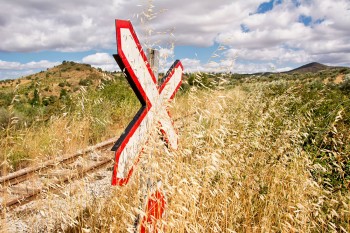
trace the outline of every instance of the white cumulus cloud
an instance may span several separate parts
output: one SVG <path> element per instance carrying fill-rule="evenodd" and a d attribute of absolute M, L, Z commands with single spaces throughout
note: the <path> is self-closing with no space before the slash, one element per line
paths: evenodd
<path fill-rule="evenodd" d="M 232 61 L 233 54 L 238 54 L 237 63 L 244 64 L 257 64 L 243 66 L 250 70 L 263 68 L 262 64 L 274 63 L 276 69 L 300 65 L 307 62 L 317 61 L 335 65 L 350 65 L 350 0 L 300 0 L 298 5 L 292 0 L 276 2 L 271 10 L 260 14 L 256 11 L 264 1 L 256 0 L 234 1 L 230 0 L 210 1 L 195 0 L 191 1 L 183 0 L 149 0 L 75 0 L 46 1 L 40 0 L 13 0 L 2 2 L 0 10 L 0 32 L 1 38 L 0 53 L 15 52 L 56 51 L 64 52 L 87 51 L 105 51 L 105 49 L 115 49 L 115 40 L 114 19 L 131 19 L 142 44 L 151 47 L 169 48 L 160 52 L 173 57 L 172 46 L 185 46 L 208 47 L 216 43 L 224 45 L 229 48 L 220 61 L 216 60 L 206 64 L 201 63 L 196 66 L 204 70 L 219 69 Z M 115 70 L 115 61 L 110 55 L 103 53 L 97 53 L 83 58 L 82 61 L 107 70 Z M 190 70 L 193 66 L 193 62 L 197 62 L 192 56 L 182 62 L 189 63 Z M 1 67 L 23 67 L 22 64 L 13 64 L 7 63 Z M 309 18 L 310 22 L 304 23 L 301 18 Z"/>
<path fill-rule="evenodd" d="M 11 62 L 0 60 L 0 80 L 5 79 L 9 79 L 14 77 L 18 77 L 32 74 L 38 72 L 38 71 L 47 69 L 57 65 L 61 63 L 59 62 L 51 62 L 46 60 L 42 60 L 38 62 L 33 61 L 31 62 L 25 63 L 15 62 Z"/>
<path fill-rule="evenodd" d="M 94 53 L 96 54 L 89 55 L 83 58 L 81 62 L 89 64 L 96 68 L 101 68 L 102 70 L 109 71 L 113 71 L 120 70 L 116 62 L 112 56 L 113 55 L 111 55 L 107 53 Z"/>

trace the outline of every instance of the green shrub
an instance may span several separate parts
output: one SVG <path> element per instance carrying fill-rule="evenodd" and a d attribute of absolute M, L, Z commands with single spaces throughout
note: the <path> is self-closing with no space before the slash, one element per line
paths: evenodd
<path fill-rule="evenodd" d="M 92 80 L 88 78 L 84 79 L 82 79 L 79 81 L 79 85 L 82 86 L 90 86 L 92 84 Z"/>
<path fill-rule="evenodd" d="M 67 90 L 63 88 L 64 89 L 61 89 L 60 93 L 60 97 L 58 98 L 63 99 L 69 98 L 68 97 L 68 91 Z"/>
<path fill-rule="evenodd" d="M 15 151 L 11 153 L 8 159 L 9 159 L 10 164 L 12 165 L 15 170 L 19 169 L 21 165 L 28 157 L 27 153 L 23 151 Z"/>
<path fill-rule="evenodd" d="M 4 128 L 8 125 L 10 118 L 10 114 L 6 108 L 2 107 L 0 109 L 0 128 Z"/>
<path fill-rule="evenodd" d="M 5 92 L 0 92 L 0 106 L 9 106 L 11 103 L 15 95 L 12 92 L 10 93 L 3 91 Z"/>
<path fill-rule="evenodd" d="M 38 89 L 35 89 L 34 91 L 32 100 L 30 101 L 31 105 L 35 106 L 40 105 L 40 98 Z"/>
<path fill-rule="evenodd" d="M 342 90 L 345 94 L 350 95 L 350 74 L 346 74 L 348 75 L 345 75 L 344 80 L 340 85 L 340 90 Z"/>
<path fill-rule="evenodd" d="M 57 101 L 57 97 L 52 95 L 48 97 L 46 97 L 42 100 L 42 104 L 45 106 L 51 105 L 55 103 Z"/>
<path fill-rule="evenodd" d="M 191 87 L 187 82 L 183 82 L 181 85 L 180 89 L 178 89 L 182 92 L 180 93 L 185 93 L 189 91 Z"/>

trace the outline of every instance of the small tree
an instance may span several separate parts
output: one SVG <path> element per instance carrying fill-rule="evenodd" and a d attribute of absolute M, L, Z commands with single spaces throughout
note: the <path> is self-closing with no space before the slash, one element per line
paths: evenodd
<path fill-rule="evenodd" d="M 39 91 L 36 89 L 34 89 L 33 98 L 30 103 L 32 104 L 30 105 L 36 106 L 40 105 L 40 100 Z"/>
<path fill-rule="evenodd" d="M 61 89 L 60 93 L 60 97 L 58 98 L 62 99 L 66 99 L 68 97 L 68 93 L 67 90 L 63 88 L 64 89 Z"/>

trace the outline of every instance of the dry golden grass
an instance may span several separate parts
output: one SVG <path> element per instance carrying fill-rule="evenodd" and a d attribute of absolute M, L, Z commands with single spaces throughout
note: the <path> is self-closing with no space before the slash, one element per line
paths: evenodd
<path fill-rule="evenodd" d="M 350 193 L 324 189 L 312 176 L 310 172 L 325 169 L 313 162 L 302 146 L 306 127 L 315 123 L 307 115 L 297 114 L 290 117 L 290 104 L 300 102 L 300 97 L 293 86 L 282 94 L 267 97 L 265 90 L 274 85 L 285 84 L 285 79 L 271 83 L 258 82 L 244 83 L 233 88 L 208 89 L 192 86 L 190 91 L 177 97 L 171 107 L 171 111 L 179 131 L 180 138 L 178 151 L 169 151 L 160 139 L 158 130 L 155 128 L 152 136 L 145 147 L 139 163 L 130 181 L 126 186 L 113 188 L 112 196 L 97 197 L 83 209 L 75 208 L 78 212 L 67 214 L 60 214 L 60 222 L 55 223 L 49 219 L 47 229 L 70 232 L 134 232 L 136 218 L 142 219 L 146 199 L 158 181 L 162 181 L 162 189 L 166 196 L 166 211 L 160 226 L 160 232 L 343 232 L 349 232 L 350 220 L 349 206 L 350 202 Z M 86 116 L 83 111 L 75 117 L 62 117 L 52 120 L 51 124 L 35 131 L 29 129 L 11 146 L 18 149 L 24 148 L 36 162 L 61 152 L 66 153 L 73 152 L 88 145 L 92 126 L 99 123 L 89 116 L 90 111 L 86 108 Z M 116 136 L 118 126 L 122 129 L 130 119 L 126 117 L 120 125 L 113 125 L 108 119 L 104 119 L 109 126 L 103 137 Z M 10 142 L 5 148 L 11 148 Z M 151 182 L 153 186 L 146 187 Z"/>
<path fill-rule="evenodd" d="M 29 165 L 35 165 L 49 159 L 58 158 L 64 155 L 74 153 L 89 146 L 116 136 L 121 134 L 121 133 L 132 118 L 132 114 L 137 110 L 137 106 L 129 105 L 122 108 L 116 108 L 105 102 L 103 111 L 96 113 L 99 117 L 92 117 L 93 107 L 100 103 L 90 103 L 97 100 L 91 100 L 82 95 L 81 99 L 77 103 L 81 109 L 73 113 L 65 112 L 68 109 L 62 109 L 63 112 L 61 116 L 52 116 L 45 125 L 38 125 L 34 123 L 32 126 L 19 130 L 15 129 L 16 123 L 15 117 L 4 131 L 8 134 L 0 142 L 1 149 L 0 153 L 0 165 L 1 169 L 0 174 L 3 175 L 25 167 Z M 119 117 L 112 119 L 114 115 Z M 113 111 L 115 114 L 109 114 Z"/>
<path fill-rule="evenodd" d="M 156 133 L 148 143 L 141 158 L 140 162 L 129 184 L 124 187 L 115 187 L 114 196 L 98 200 L 81 214 L 75 227 L 70 228 L 69 232 L 117 232 L 134 231 L 134 222 L 138 215 L 142 216 L 148 191 L 146 186 L 147 180 L 154 182 L 162 181 L 162 188 L 167 198 L 167 206 L 161 229 L 167 232 L 311 232 L 348 231 L 343 226 L 349 226 L 349 196 L 331 196 L 312 179 L 310 171 L 314 167 L 301 146 L 302 135 L 302 126 L 307 123 L 301 116 L 295 116 L 295 120 L 285 119 L 286 105 L 297 96 L 288 93 L 266 101 L 262 93 L 265 84 L 247 84 L 230 90 L 212 91 L 194 90 L 176 100 L 172 111 L 176 117 L 196 112 L 195 116 L 181 119 L 186 126 L 180 130 L 180 147 L 178 151 L 167 151 Z M 338 225 L 332 221 L 336 214 L 344 224 Z M 334 210 L 324 211 L 325 206 Z M 242 91 L 248 87 L 250 91 Z"/>
<path fill-rule="evenodd" d="M 338 75 L 334 81 L 335 84 L 339 84 L 343 82 L 344 80 L 345 75 L 343 74 L 339 74 L 341 75 Z"/>

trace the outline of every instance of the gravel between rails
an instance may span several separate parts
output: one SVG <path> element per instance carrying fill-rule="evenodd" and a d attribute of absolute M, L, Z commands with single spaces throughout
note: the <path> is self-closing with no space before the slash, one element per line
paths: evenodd
<path fill-rule="evenodd" d="M 5 213 L 6 218 L 2 220 L 0 232 L 50 232 L 55 231 L 58 229 L 65 229 L 70 226 L 71 226 L 78 214 L 93 203 L 94 199 L 107 197 L 110 195 L 113 188 L 111 185 L 111 171 L 110 166 L 87 176 L 80 180 L 77 180 L 63 187 L 59 192 L 51 193 L 43 193 L 41 198 L 15 208 L 10 212 Z"/>

